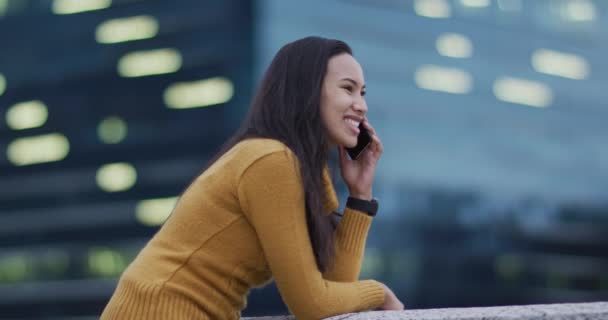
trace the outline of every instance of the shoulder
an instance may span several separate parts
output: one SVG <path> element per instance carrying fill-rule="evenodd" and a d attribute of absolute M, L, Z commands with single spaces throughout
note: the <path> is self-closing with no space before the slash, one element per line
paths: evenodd
<path fill-rule="evenodd" d="M 292 152 L 285 144 L 280 141 L 275 139 L 265 138 L 250 138 L 242 141 L 236 144 L 233 148 L 237 152 L 241 153 L 241 154 L 255 157 L 258 156 L 262 156 L 276 152 Z"/>
<path fill-rule="evenodd" d="M 297 164 L 297 158 L 291 149 L 286 145 L 280 141 L 274 139 L 264 138 L 251 138 L 242 141 L 237 144 L 228 152 L 237 163 L 240 168 L 239 172 L 242 173 L 251 167 L 264 168 L 269 169 L 287 166 L 295 168 L 294 164 Z"/>
<path fill-rule="evenodd" d="M 243 141 L 235 146 L 234 151 L 238 156 L 235 167 L 237 194 L 240 204 L 245 214 L 250 216 L 250 210 L 254 204 L 261 208 L 283 200 L 293 203 L 303 196 L 303 190 L 299 167 L 299 162 L 289 147 L 279 141 L 271 139 L 261 139 L 257 138 Z M 267 214 L 272 214 L 275 212 L 270 210 Z"/>

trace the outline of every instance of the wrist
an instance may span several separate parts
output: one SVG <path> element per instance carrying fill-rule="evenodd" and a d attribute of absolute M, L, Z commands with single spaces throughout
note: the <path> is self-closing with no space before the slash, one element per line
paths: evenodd
<path fill-rule="evenodd" d="M 355 198 L 368 201 L 372 200 L 373 196 L 372 198 L 371 192 L 369 193 L 364 193 L 350 192 L 349 197 Z"/>
<path fill-rule="evenodd" d="M 377 199 L 373 198 L 370 200 L 366 200 L 358 198 L 349 197 L 346 203 L 346 207 L 359 211 L 363 212 L 372 217 L 376 216 L 378 209 L 378 203 Z"/>

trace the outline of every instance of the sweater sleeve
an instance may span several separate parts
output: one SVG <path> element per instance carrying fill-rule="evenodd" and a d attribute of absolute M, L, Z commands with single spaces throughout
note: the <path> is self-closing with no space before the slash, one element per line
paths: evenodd
<path fill-rule="evenodd" d="M 345 282 L 337 282 L 324 279 L 316 264 L 307 229 L 303 188 L 295 156 L 288 150 L 268 154 L 258 159 L 247 168 L 240 178 L 238 189 L 239 199 L 245 213 L 256 232 L 271 272 L 284 302 L 297 319 L 320 319 L 341 314 L 373 309 L 381 306 L 384 301 L 384 290 L 379 282 L 372 280 Z"/>
<path fill-rule="evenodd" d="M 358 280 L 364 256 L 366 241 L 367 237 L 373 218 L 362 212 L 348 208 L 345 208 L 342 220 L 336 230 L 335 257 L 335 262 L 333 268 L 324 273 L 323 277 L 328 280 L 343 282 L 352 282 Z"/>

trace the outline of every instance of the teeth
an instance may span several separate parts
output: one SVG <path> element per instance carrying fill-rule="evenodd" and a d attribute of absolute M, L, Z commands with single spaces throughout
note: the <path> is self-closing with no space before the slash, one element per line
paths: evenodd
<path fill-rule="evenodd" d="M 345 123 L 346 122 L 351 125 L 355 127 L 358 127 L 359 126 L 359 122 L 354 121 L 356 120 L 349 119 L 345 119 Z"/>

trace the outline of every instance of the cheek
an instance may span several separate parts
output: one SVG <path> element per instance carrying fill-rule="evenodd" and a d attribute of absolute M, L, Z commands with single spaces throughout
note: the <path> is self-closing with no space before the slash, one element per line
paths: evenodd
<path fill-rule="evenodd" d="M 325 122 L 331 122 L 333 117 L 335 117 L 336 110 L 335 101 L 335 97 L 331 95 L 325 94 L 321 99 L 321 105 L 320 105 L 322 117 Z"/>
<path fill-rule="evenodd" d="M 329 133 L 331 137 L 331 132 L 332 132 L 336 125 L 335 117 L 335 112 L 332 112 L 332 109 L 330 105 L 326 104 L 322 104 L 321 107 L 321 118 L 323 126 L 327 133 Z"/>
<path fill-rule="evenodd" d="M 329 114 L 333 114 L 334 117 L 338 116 L 339 117 L 345 113 L 348 109 L 351 104 L 351 100 L 348 95 L 336 93 L 332 95 L 326 96 L 325 101 L 325 106 L 326 110 L 325 111 Z"/>

